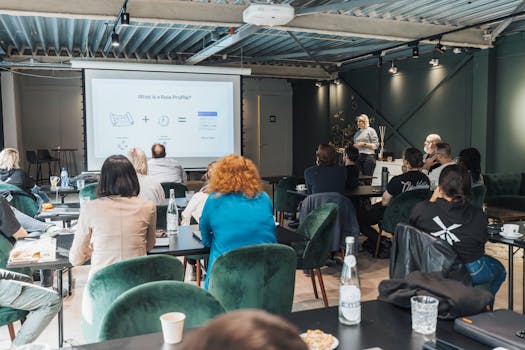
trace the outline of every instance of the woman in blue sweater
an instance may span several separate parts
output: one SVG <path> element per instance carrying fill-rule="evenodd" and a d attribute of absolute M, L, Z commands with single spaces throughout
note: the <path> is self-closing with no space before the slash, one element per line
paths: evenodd
<path fill-rule="evenodd" d="M 262 184 L 256 167 L 252 161 L 238 155 L 229 155 L 215 163 L 209 185 L 210 194 L 204 206 L 200 222 L 200 229 L 202 236 L 202 243 L 206 246 L 211 248 L 209 260 L 208 271 L 212 271 L 214 261 L 221 255 L 233 249 L 251 245 L 267 243 L 276 243 L 274 218 L 270 198 L 262 189 Z M 208 288 L 208 278 L 204 287 Z"/>

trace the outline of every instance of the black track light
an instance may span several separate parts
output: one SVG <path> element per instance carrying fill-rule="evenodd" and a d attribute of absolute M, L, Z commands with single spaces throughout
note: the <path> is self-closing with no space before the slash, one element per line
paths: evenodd
<path fill-rule="evenodd" d="M 125 11 L 121 13 L 120 19 L 121 25 L 129 25 L 130 23 L 130 14 L 124 10 Z"/>
<path fill-rule="evenodd" d="M 412 49 L 412 58 L 419 58 L 419 48 L 418 46 L 414 46 Z"/>
<path fill-rule="evenodd" d="M 444 53 L 444 52 L 446 48 L 442 44 L 438 43 L 438 45 L 437 43 L 434 49 L 434 51 L 440 54 Z"/>
<path fill-rule="evenodd" d="M 111 45 L 114 47 L 118 47 L 119 45 L 119 38 L 118 34 L 114 31 L 113 32 L 111 35 Z"/>

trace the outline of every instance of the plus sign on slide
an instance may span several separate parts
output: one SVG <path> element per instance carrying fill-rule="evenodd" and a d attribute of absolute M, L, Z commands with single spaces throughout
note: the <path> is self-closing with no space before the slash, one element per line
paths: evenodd
<path fill-rule="evenodd" d="M 150 119 L 146 116 L 145 116 L 141 119 L 143 119 L 146 124 Z"/>

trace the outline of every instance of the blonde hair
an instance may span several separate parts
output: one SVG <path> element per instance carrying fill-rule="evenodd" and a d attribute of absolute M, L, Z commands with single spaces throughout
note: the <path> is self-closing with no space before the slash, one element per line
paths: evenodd
<path fill-rule="evenodd" d="M 262 185 L 258 171 L 254 163 L 250 160 L 239 155 L 231 154 L 219 160 L 214 164 L 210 181 L 209 188 L 209 192 L 217 192 L 225 194 L 230 193 L 241 193 L 247 197 L 252 198 L 262 191 Z"/>
<path fill-rule="evenodd" d="M 13 148 L 4 148 L 0 153 L 0 169 L 6 169 L 8 170 L 20 168 L 19 161 L 19 154 L 17 150 Z"/>
<path fill-rule="evenodd" d="M 363 120 L 365 122 L 365 126 L 368 127 L 370 126 L 369 119 L 369 118 L 366 114 L 362 114 L 356 117 L 357 121 Z"/>
<path fill-rule="evenodd" d="M 146 155 L 144 151 L 139 148 L 131 148 L 128 152 L 128 157 L 133 166 L 138 174 L 145 175 L 147 175 L 148 171 L 148 167 Z"/>

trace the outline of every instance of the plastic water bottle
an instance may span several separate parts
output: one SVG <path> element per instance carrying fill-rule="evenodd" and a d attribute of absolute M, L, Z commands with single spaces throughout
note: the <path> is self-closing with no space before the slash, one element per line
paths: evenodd
<path fill-rule="evenodd" d="M 167 227 L 167 233 L 170 234 L 176 234 L 178 231 L 178 217 L 179 217 L 178 213 L 178 209 L 176 203 L 174 189 L 170 189 L 170 197 L 167 209 L 166 217 Z"/>
<path fill-rule="evenodd" d="M 61 181 L 61 186 L 62 188 L 66 188 L 69 187 L 69 178 L 67 169 L 64 166 L 61 170 L 61 175 L 60 173 Z"/>
<path fill-rule="evenodd" d="M 339 322 L 346 325 L 356 325 L 360 323 L 361 319 L 361 295 L 359 279 L 357 271 L 357 265 L 355 256 L 353 254 L 354 237 L 346 237 L 345 241 L 346 245 L 346 253 L 341 278 L 339 308 Z"/>
<path fill-rule="evenodd" d="M 385 191 L 388 183 L 389 176 L 389 172 L 387 167 L 382 167 L 381 180 L 381 188 L 384 192 Z"/>

